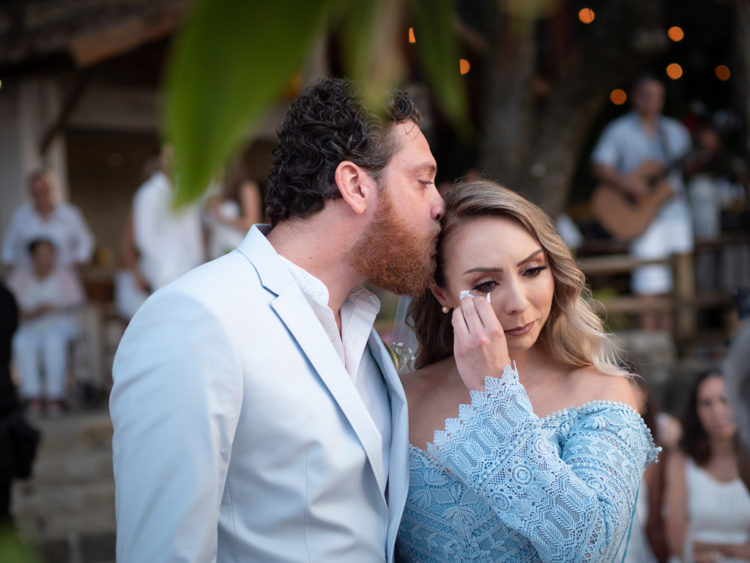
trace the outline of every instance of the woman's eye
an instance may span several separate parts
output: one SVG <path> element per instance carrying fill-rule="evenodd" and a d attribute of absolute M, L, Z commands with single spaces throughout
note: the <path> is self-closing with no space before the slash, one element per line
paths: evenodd
<path fill-rule="evenodd" d="M 473 289 L 479 292 L 486 293 L 491 291 L 498 284 L 494 281 L 489 281 L 483 282 L 474 286 Z"/>
<path fill-rule="evenodd" d="M 530 268 L 524 272 L 524 275 L 528 277 L 537 277 L 540 273 L 548 268 L 548 266 L 538 266 L 540 267 L 536 267 Z"/>

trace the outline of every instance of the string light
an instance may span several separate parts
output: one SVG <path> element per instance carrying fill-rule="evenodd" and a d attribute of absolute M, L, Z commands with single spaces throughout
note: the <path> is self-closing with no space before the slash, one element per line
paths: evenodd
<path fill-rule="evenodd" d="M 627 95 L 625 91 L 621 89 L 616 89 L 611 92 L 610 97 L 611 102 L 616 105 L 621 105 L 625 103 L 627 99 Z"/>
<path fill-rule="evenodd" d="M 671 79 L 676 80 L 680 78 L 683 74 L 683 69 L 678 63 L 673 63 L 667 66 L 666 73 Z"/>
<path fill-rule="evenodd" d="M 469 62 L 468 61 L 464 59 L 460 59 L 460 74 L 464 75 L 468 73 L 471 67 Z"/>
<path fill-rule="evenodd" d="M 415 35 L 414 32 L 413 28 L 409 28 L 409 43 L 416 43 Z"/>
<path fill-rule="evenodd" d="M 580 21 L 586 24 L 590 24 L 594 21 L 595 15 L 594 11 L 589 8 L 584 8 L 579 11 L 578 17 Z"/>
<path fill-rule="evenodd" d="M 681 41 L 684 37 L 684 32 L 681 28 L 677 26 L 673 26 L 667 32 L 668 36 L 672 41 L 677 42 Z"/>
<path fill-rule="evenodd" d="M 716 67 L 715 72 L 716 77 L 721 81 L 725 81 L 729 79 L 731 75 L 730 71 L 727 66 L 721 65 Z"/>

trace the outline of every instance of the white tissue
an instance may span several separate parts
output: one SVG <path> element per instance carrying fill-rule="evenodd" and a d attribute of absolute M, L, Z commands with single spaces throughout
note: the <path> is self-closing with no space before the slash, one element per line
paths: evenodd
<path fill-rule="evenodd" d="M 474 297 L 470 290 L 462 290 L 460 293 L 460 300 L 462 300 L 467 297 L 471 297 L 473 299 Z"/>
<path fill-rule="evenodd" d="M 490 302 L 491 304 L 491 293 L 488 292 L 486 296 L 486 298 L 489 304 Z"/>

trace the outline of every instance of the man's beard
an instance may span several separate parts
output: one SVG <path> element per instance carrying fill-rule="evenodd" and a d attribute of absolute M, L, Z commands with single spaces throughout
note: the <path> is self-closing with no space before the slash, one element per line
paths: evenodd
<path fill-rule="evenodd" d="M 378 210 L 374 218 L 350 252 L 350 258 L 356 271 L 367 278 L 376 286 L 396 294 L 416 296 L 420 295 L 426 290 L 435 270 L 435 244 L 441 227 L 437 226 L 429 235 L 420 236 L 415 233 L 393 213 L 393 203 L 384 185 L 381 192 Z"/>

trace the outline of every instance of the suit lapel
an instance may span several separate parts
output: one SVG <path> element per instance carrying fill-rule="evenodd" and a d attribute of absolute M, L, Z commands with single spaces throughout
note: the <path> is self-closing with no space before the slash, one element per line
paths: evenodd
<path fill-rule="evenodd" d="M 339 358 L 333 346 L 301 291 L 296 284 L 290 284 L 285 291 L 272 302 L 272 306 L 293 336 L 341 409 L 361 442 L 372 467 L 381 490 L 384 488 L 383 477 L 382 444 L 381 437 L 366 407 Z"/>
<path fill-rule="evenodd" d="M 409 487 L 408 414 L 406 398 L 401 381 L 383 342 L 375 330 L 373 330 L 368 341 L 369 347 L 373 357 L 380 368 L 386 383 L 391 404 L 392 424 L 392 434 L 389 475 L 389 501 L 390 521 L 388 531 L 389 562 L 395 538 L 399 526 Z"/>

